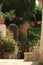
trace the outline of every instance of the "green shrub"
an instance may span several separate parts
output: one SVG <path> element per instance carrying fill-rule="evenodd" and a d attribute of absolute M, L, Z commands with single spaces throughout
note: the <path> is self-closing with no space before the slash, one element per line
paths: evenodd
<path fill-rule="evenodd" d="M 27 41 L 28 39 L 28 44 L 31 46 L 35 46 L 40 39 L 40 29 L 38 28 L 30 28 L 32 29 L 28 29 L 28 36 Z"/>
<path fill-rule="evenodd" d="M 36 6 L 36 21 L 42 21 L 42 10 L 40 6 Z"/>
<path fill-rule="evenodd" d="M 12 39 L 8 37 L 2 37 L 4 38 L 0 37 L 0 52 L 12 52 L 10 53 L 15 52 L 15 46 L 17 46 L 17 42 L 16 42 Z"/>

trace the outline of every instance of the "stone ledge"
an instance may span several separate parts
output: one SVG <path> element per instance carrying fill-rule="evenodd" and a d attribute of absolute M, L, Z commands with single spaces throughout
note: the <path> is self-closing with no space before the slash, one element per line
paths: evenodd
<path fill-rule="evenodd" d="M 25 52 L 24 55 L 24 61 L 38 61 L 38 60 L 34 52 Z"/>

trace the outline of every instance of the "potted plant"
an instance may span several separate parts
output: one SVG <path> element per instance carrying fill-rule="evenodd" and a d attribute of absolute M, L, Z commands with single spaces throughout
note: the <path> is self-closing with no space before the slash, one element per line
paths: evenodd
<path fill-rule="evenodd" d="M 9 59 L 11 53 L 12 54 L 14 51 L 15 53 L 15 46 L 17 46 L 17 44 L 14 40 L 7 37 L 5 38 L 0 37 L 0 55 L 1 59 Z"/>

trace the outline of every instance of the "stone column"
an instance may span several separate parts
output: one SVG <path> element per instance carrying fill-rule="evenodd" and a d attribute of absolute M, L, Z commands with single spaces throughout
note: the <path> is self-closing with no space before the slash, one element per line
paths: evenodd
<path fill-rule="evenodd" d="M 43 63 L 43 4 L 43 0 L 39 0 L 42 2 L 41 4 L 42 8 L 42 20 L 41 31 L 41 35 L 40 46 L 40 51 L 39 49 L 40 53 L 40 57 L 39 55 L 40 59 L 39 57 L 41 63 Z"/>

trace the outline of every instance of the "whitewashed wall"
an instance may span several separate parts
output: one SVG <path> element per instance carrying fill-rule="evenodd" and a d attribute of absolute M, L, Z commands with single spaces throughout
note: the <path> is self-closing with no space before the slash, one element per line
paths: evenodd
<path fill-rule="evenodd" d="M 0 34 L 1 36 L 6 37 L 6 25 L 2 24 L 0 24 Z"/>

